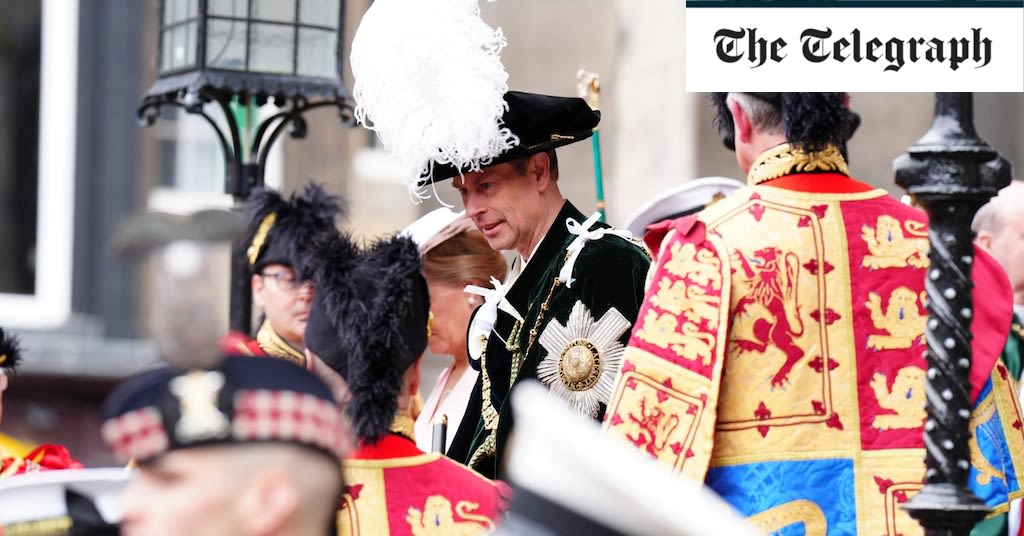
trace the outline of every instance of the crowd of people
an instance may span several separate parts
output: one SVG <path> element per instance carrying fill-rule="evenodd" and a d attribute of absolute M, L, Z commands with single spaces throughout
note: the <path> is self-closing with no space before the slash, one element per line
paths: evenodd
<path fill-rule="evenodd" d="M 915 533 L 916 523 L 896 507 L 923 485 L 925 280 L 928 224 L 921 211 L 849 176 L 844 147 L 859 123 L 844 94 L 722 94 L 711 97 L 719 126 L 748 183 L 721 178 L 695 179 L 649 203 L 628 223 L 644 241 L 585 216 L 559 194 L 556 146 L 583 139 L 599 120 L 583 100 L 509 92 L 504 120 L 522 143 L 478 171 L 434 168 L 432 181 L 448 180 L 461 195 L 465 210 L 437 209 L 390 236 L 362 245 L 338 225 L 344 204 L 313 183 L 289 198 L 268 189 L 253 194 L 245 237 L 253 297 L 263 316 L 255 335 L 234 332 L 167 348 L 170 364 L 120 384 L 105 403 L 102 436 L 131 470 L 113 484 L 65 495 L 50 519 L 4 519 L 6 527 L 64 527 L 72 534 L 390 534 L 715 532 L 715 526 L 774 534 L 798 523 L 810 534 Z M 978 213 L 973 274 L 976 309 L 973 324 L 970 489 L 993 510 L 976 534 L 1007 534 L 1017 530 L 1024 436 L 1019 427 L 1020 342 L 1018 252 L 1024 246 L 1014 208 L 1020 185 L 1015 182 Z M 45 445 L 25 456 L 4 455 L 3 475 L 12 494 L 46 474 L 55 486 L 83 470 L 63 446 Z M 2 335 L 0 389 L 22 357 L 16 337 Z M 432 384 L 420 378 L 426 349 L 452 360 Z M 651 510 L 624 523 L 609 509 L 624 501 Z M 216 360 L 189 362 L 190 348 L 215 346 Z M 116 491 L 123 496 L 118 508 L 98 508 Z M 675 495 L 704 509 L 670 507 Z M 179 270 L 164 277 L 193 277 Z"/>
<path fill-rule="evenodd" d="M 86 469 L 61 445 L 43 445 L 28 454 L 4 453 L 0 473 L 1 534 L 256 535 L 375 534 L 791 534 L 921 534 L 919 525 L 900 506 L 924 486 L 926 413 L 928 221 L 924 212 L 850 176 L 846 145 L 861 122 L 844 93 L 716 93 L 708 100 L 723 138 L 746 181 L 715 177 L 687 181 L 644 206 L 621 230 L 582 212 L 561 193 L 557 148 L 590 138 L 601 118 L 583 99 L 504 90 L 495 124 L 500 143 L 468 162 L 439 146 L 414 178 L 415 188 L 454 188 L 464 210 L 438 209 L 387 236 L 362 244 L 343 223 L 345 203 L 313 181 L 291 196 L 261 188 L 250 196 L 242 244 L 260 320 L 254 333 L 220 333 L 208 319 L 211 292 L 155 294 L 175 309 L 159 348 L 168 363 L 119 384 L 105 402 L 101 435 L 127 469 L 114 474 Z M 990 511 L 974 535 L 1018 534 L 1024 449 L 1019 388 L 1022 344 L 1024 221 L 1017 210 L 1023 190 L 1016 181 L 977 214 L 973 270 L 972 340 L 942 342 L 957 355 L 968 355 L 970 386 L 969 459 L 955 461 L 967 474 L 967 487 Z M 171 282 L 202 277 L 205 251 L 192 236 L 159 244 L 161 277 Z M 0 329 L 0 396 L 22 354 L 16 338 Z M 358 114 L 388 141 L 387 121 L 370 108 Z M 450 359 L 437 379 L 422 377 L 424 359 Z M 406 131 L 398 139 L 423 142 Z"/>

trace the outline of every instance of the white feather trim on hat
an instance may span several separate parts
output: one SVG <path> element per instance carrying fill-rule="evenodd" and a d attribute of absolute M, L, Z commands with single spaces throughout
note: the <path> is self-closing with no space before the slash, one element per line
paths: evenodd
<path fill-rule="evenodd" d="M 500 51 L 507 44 L 502 31 L 486 24 L 480 17 L 478 0 L 376 0 L 364 16 L 354 37 L 350 59 L 354 75 L 355 118 L 367 128 L 375 131 L 384 147 L 396 158 L 415 202 L 428 197 L 421 177 L 431 175 L 433 163 L 452 164 L 461 169 L 478 170 L 496 156 L 516 146 L 519 139 L 500 123 L 507 106 L 502 96 L 507 92 L 507 73 L 500 60 Z"/>

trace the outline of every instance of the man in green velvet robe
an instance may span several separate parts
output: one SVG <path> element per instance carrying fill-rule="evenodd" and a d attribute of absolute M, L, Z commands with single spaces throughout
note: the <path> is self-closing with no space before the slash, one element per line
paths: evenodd
<path fill-rule="evenodd" d="M 489 477 L 502 477 L 501 456 L 513 424 L 508 394 L 524 379 L 537 378 L 551 390 L 552 394 L 579 413 L 597 419 L 603 417 L 624 346 L 640 306 L 650 258 L 644 247 L 624 233 L 597 221 L 597 214 L 588 218 L 562 196 L 559 187 L 556 147 L 588 138 L 601 117 L 582 100 L 509 91 L 504 95 L 508 107 L 502 121 L 520 141 L 517 146 L 495 157 L 477 173 L 435 164 L 432 175 L 434 181 L 454 177 L 452 184 L 460 193 L 468 215 L 495 250 L 513 250 L 518 253 L 505 283 L 486 293 L 485 304 L 476 312 L 469 328 L 470 362 L 482 372 L 465 417 L 447 454 Z"/>

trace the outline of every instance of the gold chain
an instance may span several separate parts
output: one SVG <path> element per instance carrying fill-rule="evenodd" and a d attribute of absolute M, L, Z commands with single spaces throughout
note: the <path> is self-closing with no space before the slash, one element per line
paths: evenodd
<path fill-rule="evenodd" d="M 529 355 L 539 335 L 539 328 L 544 319 L 554 292 L 561 282 L 559 278 L 556 277 L 542 305 L 539 313 L 533 327 L 529 333 L 529 338 L 526 351 L 523 355 Z M 521 368 L 521 362 L 513 371 L 510 382 L 510 387 L 515 381 Z"/>
<path fill-rule="evenodd" d="M 475 468 L 479 462 L 486 457 L 492 457 L 496 455 L 496 433 L 500 416 L 491 401 L 491 383 L 487 369 L 486 349 L 481 355 L 482 385 L 482 417 L 487 436 L 483 442 L 473 453 L 468 464 L 469 468 Z M 560 279 L 556 277 L 544 301 L 541 306 L 541 310 L 530 332 L 526 353 L 520 353 L 517 342 L 521 327 L 521 323 L 517 322 L 509 336 L 506 349 L 512 352 L 512 360 L 509 385 L 509 391 L 517 379 L 521 368 L 523 356 L 529 354 L 538 336 L 538 329 L 546 314 L 549 309 L 549 304 L 555 290 L 560 284 Z"/>

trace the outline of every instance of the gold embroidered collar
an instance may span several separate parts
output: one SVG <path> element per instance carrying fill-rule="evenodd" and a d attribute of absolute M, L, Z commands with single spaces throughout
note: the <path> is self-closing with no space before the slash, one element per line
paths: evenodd
<path fill-rule="evenodd" d="M 829 145 L 818 151 L 808 152 L 786 143 L 772 148 L 761 154 L 755 161 L 748 172 L 747 181 L 748 185 L 755 185 L 790 174 L 829 171 L 849 175 L 847 164 L 837 146 Z"/>
<path fill-rule="evenodd" d="M 268 321 L 264 321 L 257 333 L 256 339 L 260 347 L 270 356 L 294 362 L 305 367 L 305 355 L 301 352 L 293 347 L 273 330 Z"/>
<path fill-rule="evenodd" d="M 400 411 L 395 415 L 395 417 L 392 424 L 389 429 L 389 432 L 397 434 L 415 442 L 415 420 L 407 413 Z"/>

